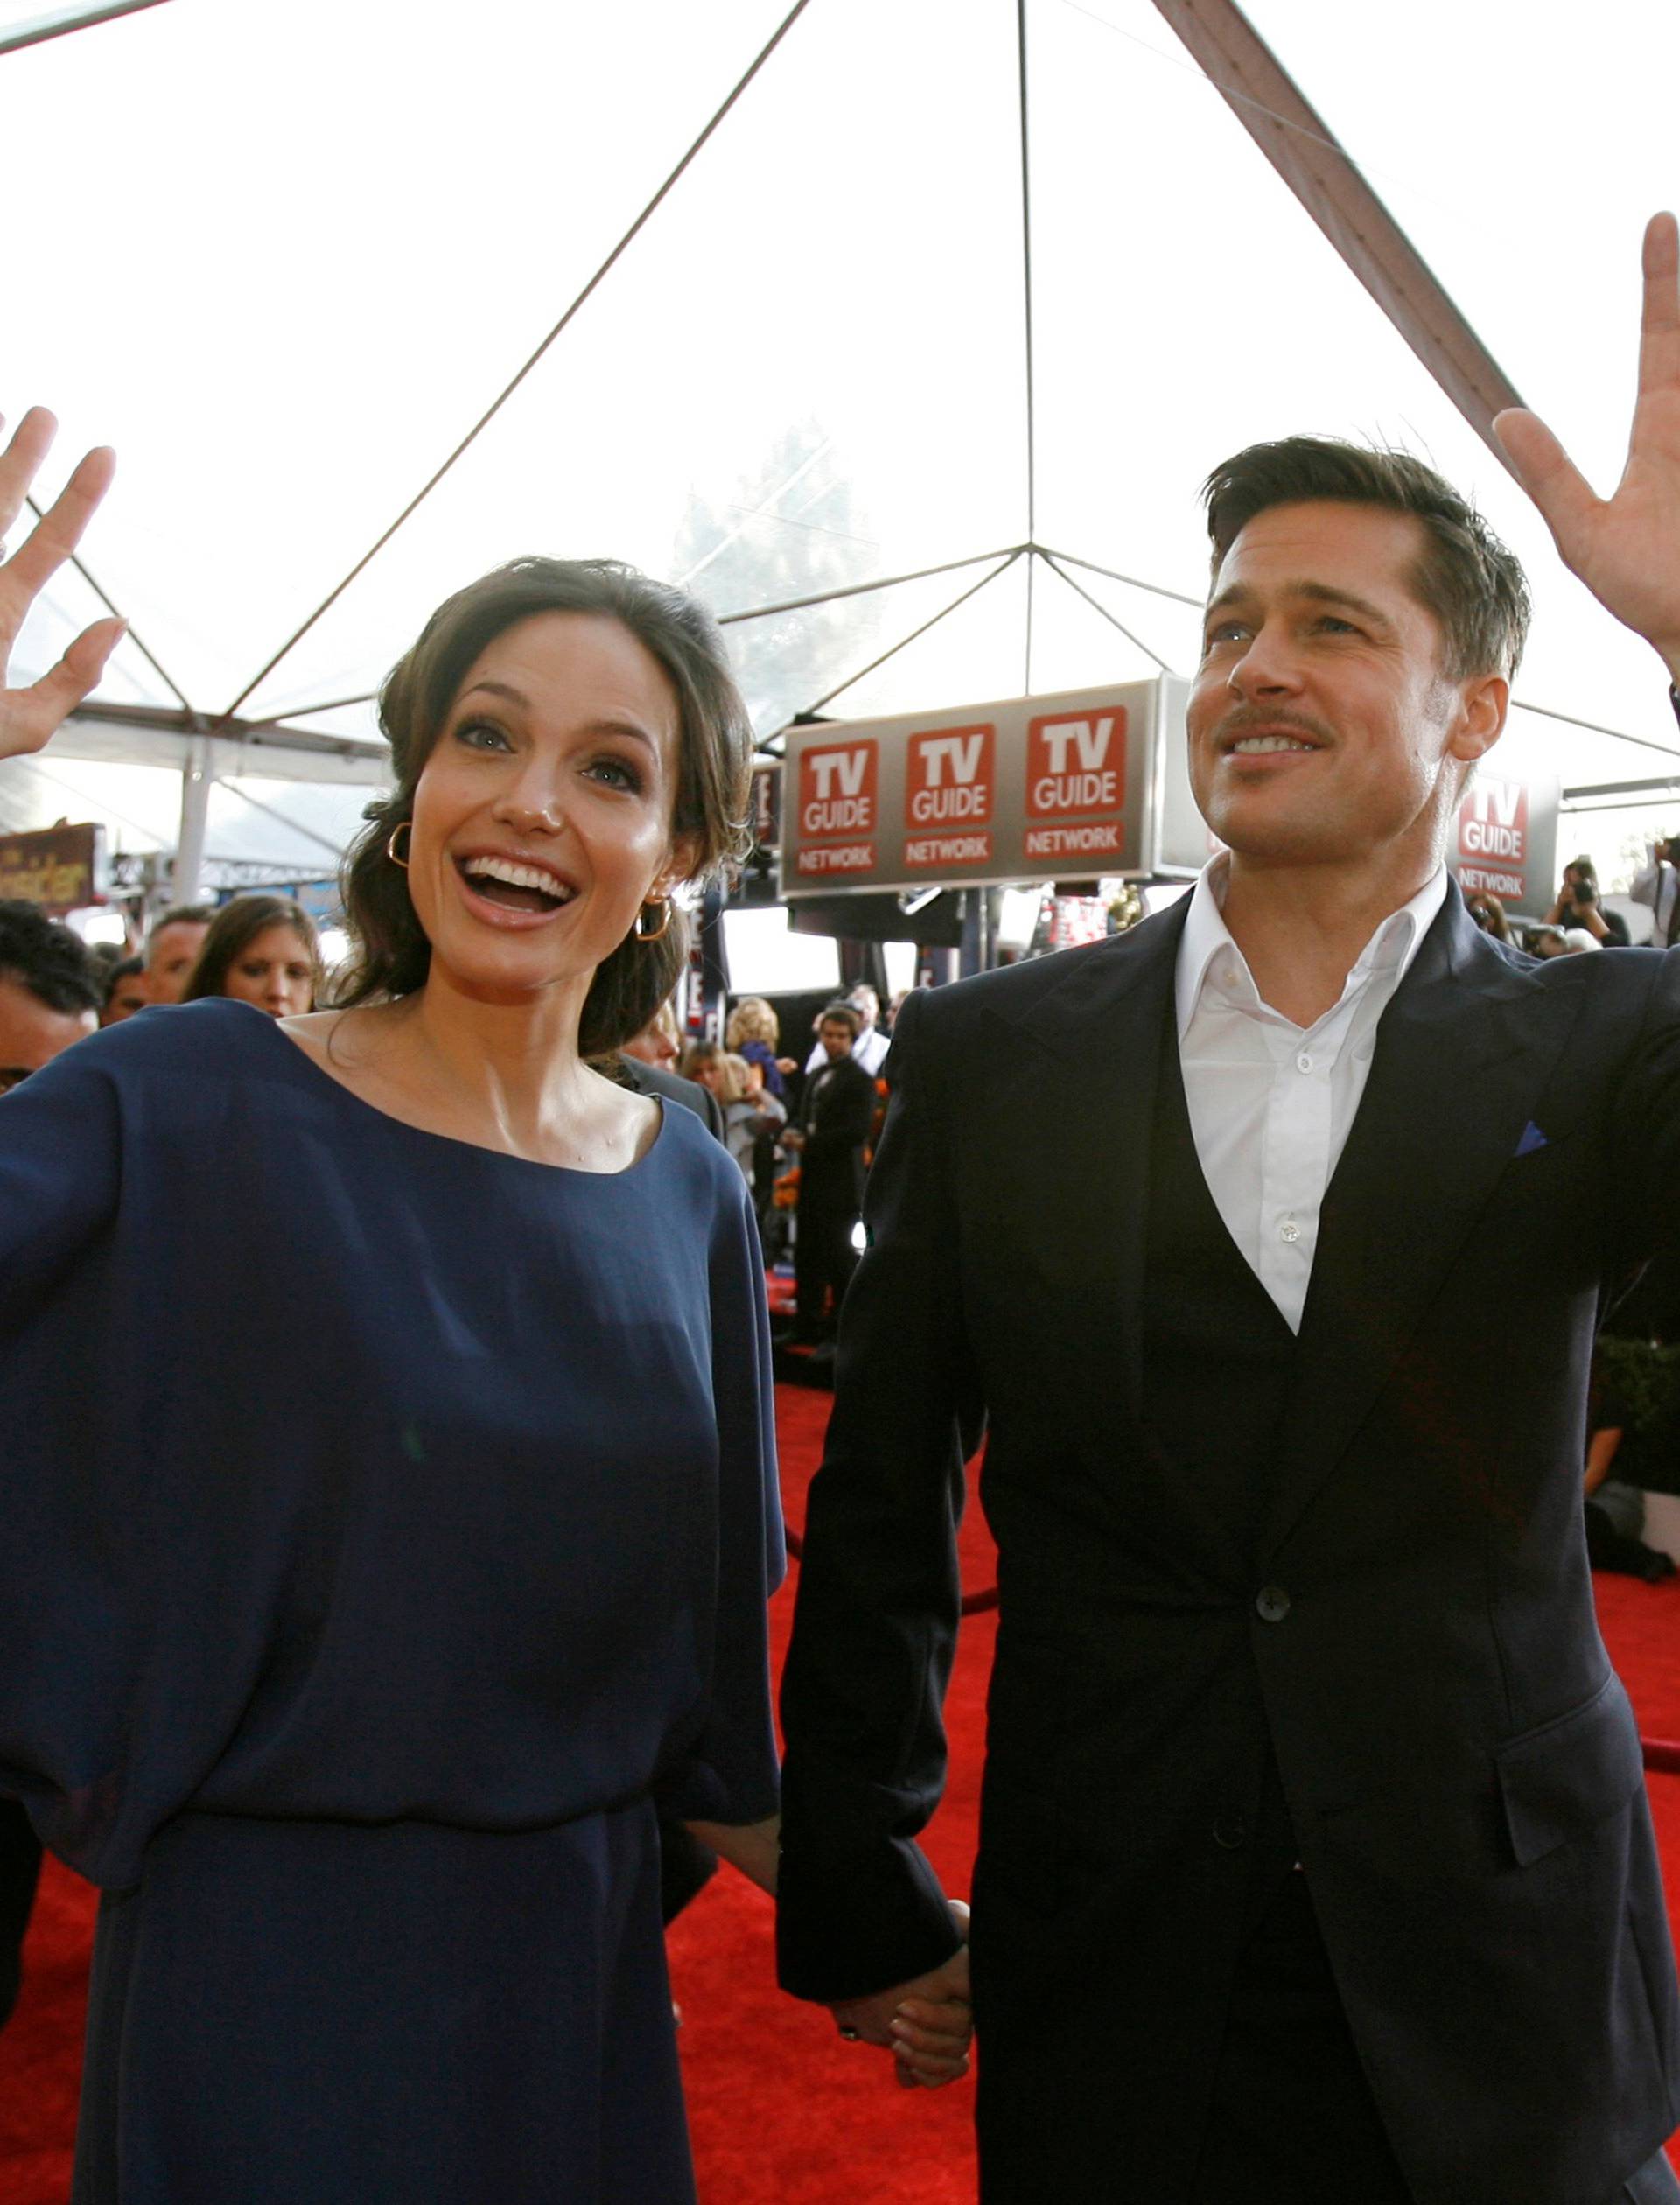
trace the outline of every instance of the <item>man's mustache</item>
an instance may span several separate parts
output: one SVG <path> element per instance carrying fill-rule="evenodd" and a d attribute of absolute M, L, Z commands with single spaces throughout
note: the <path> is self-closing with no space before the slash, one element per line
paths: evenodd
<path fill-rule="evenodd" d="M 1293 732 L 1327 746 L 1335 740 L 1329 725 L 1310 716 L 1285 709 L 1269 709 L 1246 705 L 1236 707 L 1218 724 L 1212 739 L 1220 746 L 1239 739 L 1246 733 Z"/>

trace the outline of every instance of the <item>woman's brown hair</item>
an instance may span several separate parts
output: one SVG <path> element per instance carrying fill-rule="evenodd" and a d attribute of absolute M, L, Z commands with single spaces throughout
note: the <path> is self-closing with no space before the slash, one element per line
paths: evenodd
<path fill-rule="evenodd" d="M 410 900 L 403 869 L 389 858 L 387 847 L 397 829 L 411 820 L 415 788 L 470 668 L 494 639 L 523 620 L 549 612 L 578 612 L 617 620 L 650 653 L 671 681 L 679 705 L 678 762 L 672 835 L 695 852 L 690 878 L 701 878 L 727 858 L 743 856 L 750 840 L 746 826 L 752 733 L 717 625 L 696 600 L 617 561 L 526 557 L 494 570 L 444 600 L 388 677 L 380 694 L 379 720 L 391 748 L 396 783 L 387 798 L 367 808 L 367 825 L 346 855 L 341 892 L 356 954 L 335 999 L 344 1007 L 404 996 L 425 984 L 431 949 Z M 634 931 L 597 968 L 581 1017 L 578 1047 L 584 1056 L 606 1055 L 642 1029 L 675 985 L 688 960 L 687 925 L 674 903 L 662 936 L 643 942 Z"/>
<path fill-rule="evenodd" d="M 181 998 L 183 1002 L 224 995 L 228 970 L 257 936 L 274 927 L 284 927 L 296 934 L 306 952 L 312 970 L 312 1003 L 321 984 L 321 967 L 317 928 L 306 912 L 293 900 L 263 892 L 237 895 L 216 910 Z"/>

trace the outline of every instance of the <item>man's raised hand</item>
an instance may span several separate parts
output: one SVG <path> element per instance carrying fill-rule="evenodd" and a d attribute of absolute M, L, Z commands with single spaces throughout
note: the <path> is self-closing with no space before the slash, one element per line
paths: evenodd
<path fill-rule="evenodd" d="M 52 668 L 30 686 L 14 689 L 8 684 L 10 653 L 33 601 L 52 575 L 72 555 L 113 477 L 116 455 L 107 447 L 88 452 L 49 511 L 38 521 L 17 554 L 0 565 L 0 759 L 40 749 L 68 713 L 97 685 L 108 658 L 127 626 L 122 619 L 102 619 L 80 634 Z M 52 414 L 37 407 L 25 414 L 0 458 L 0 539 L 4 539 L 23 510 L 31 485 L 52 444 L 57 424 Z"/>
<path fill-rule="evenodd" d="M 1519 409 L 1502 412 L 1492 424 L 1516 475 L 1546 521 L 1562 558 L 1614 617 L 1650 641 L 1667 662 L 1672 681 L 1680 682 L 1680 237 L 1673 214 L 1660 213 L 1648 225 L 1643 243 L 1643 298 L 1638 394 L 1624 475 L 1612 499 L 1600 500 L 1550 430 L 1533 414 Z"/>

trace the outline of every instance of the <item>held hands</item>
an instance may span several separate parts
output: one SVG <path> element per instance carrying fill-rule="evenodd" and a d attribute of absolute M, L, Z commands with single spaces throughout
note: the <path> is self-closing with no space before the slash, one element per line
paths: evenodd
<path fill-rule="evenodd" d="M 940 1968 L 904 1984 L 863 1999 L 838 2004 L 830 2008 L 842 2034 L 891 2050 L 894 2054 L 897 2080 L 901 2088 L 938 2088 L 961 2078 L 970 2071 L 969 2047 L 972 2034 L 967 1943 Z M 970 1910 L 962 1901 L 948 1901 L 957 1926 L 966 1936 Z"/>
<path fill-rule="evenodd" d="M 1668 663 L 1671 679 L 1680 682 L 1680 242 L 1674 214 L 1662 212 L 1648 223 L 1642 245 L 1644 284 L 1638 394 L 1624 474 L 1612 499 L 1599 500 L 1550 430 L 1531 412 L 1514 409 L 1498 415 L 1493 425 L 1516 475 L 1547 522 L 1562 558 L 1612 614 L 1651 642 Z"/>
<path fill-rule="evenodd" d="M 85 456 L 58 499 L 13 556 L 0 565 L 0 759 L 40 750 L 66 715 L 96 686 L 110 653 L 127 626 L 122 619 L 101 619 L 77 637 L 54 668 L 31 686 L 15 689 L 6 685 L 11 648 L 35 598 L 52 575 L 73 553 L 113 477 L 116 456 L 107 448 L 98 448 Z M 0 458 L 0 540 L 9 532 L 22 510 L 32 480 L 51 445 L 57 425 L 52 415 L 38 407 L 27 412 Z"/>

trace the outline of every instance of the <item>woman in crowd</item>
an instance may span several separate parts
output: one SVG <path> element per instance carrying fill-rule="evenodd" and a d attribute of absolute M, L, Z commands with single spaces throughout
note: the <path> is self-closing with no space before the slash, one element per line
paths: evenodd
<path fill-rule="evenodd" d="M 340 1011 L 273 1022 L 214 998 L 94 1037 L 0 1105 L 0 1789 L 21 1795 L 49 1844 L 103 1887 L 74 2191 L 79 2205 L 664 2205 L 692 2196 L 661 1936 L 655 1811 L 679 1816 L 762 1883 L 773 1880 L 775 1774 L 767 1701 L 765 1598 L 780 1573 L 761 1272 L 740 1176 L 701 1128 L 589 1068 L 647 1021 L 687 954 L 673 892 L 735 848 L 751 739 L 716 629 L 694 603 L 614 564 L 524 560 L 476 582 L 438 608 L 382 693 L 396 781 L 347 860 L 345 896 L 360 955 Z M 36 746 L 97 674 L 105 635 L 75 645 L 58 693 L 0 697 L 0 751 Z M 960 2011 L 916 2009 L 906 2071 L 936 2082 L 963 2066 Z M 25 550 L 0 571 L 0 634 L 14 634 L 39 576 Z M 282 1371 L 256 1306 L 289 1312 Z M 21 504 L 16 439 L 0 476 Z"/>
<path fill-rule="evenodd" d="M 745 997 L 737 1003 L 727 1021 L 724 1038 L 726 1047 L 760 1068 L 763 1086 L 775 1101 L 786 1104 L 786 1075 L 798 1069 L 795 1060 L 778 1057 L 779 1020 L 772 1005 L 762 997 Z"/>
<path fill-rule="evenodd" d="M 694 1044 L 683 1059 L 682 1075 L 705 1088 L 718 1101 L 724 1116 L 725 1144 L 750 1185 L 753 1184 L 755 1148 L 761 1138 L 776 1134 L 786 1123 L 787 1110 L 764 1087 L 760 1066 L 708 1041 Z"/>
<path fill-rule="evenodd" d="M 185 1002 L 220 996 L 248 1002 L 278 1020 L 313 1010 L 320 979 L 318 939 L 312 920 L 295 900 L 273 894 L 239 895 L 220 907 L 211 925 L 181 999 Z"/>

